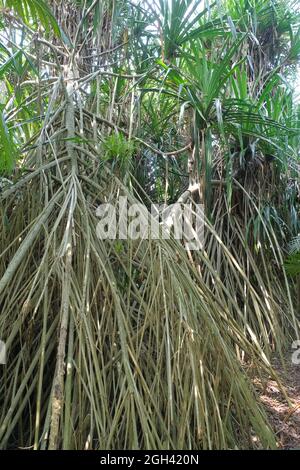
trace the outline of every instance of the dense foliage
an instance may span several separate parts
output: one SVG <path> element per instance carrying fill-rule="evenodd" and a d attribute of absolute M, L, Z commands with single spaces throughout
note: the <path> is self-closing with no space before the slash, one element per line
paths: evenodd
<path fill-rule="evenodd" d="M 137 1 L 115 0 L 0 0 L 0 259 L 0 336 L 7 344 L 7 364 L 1 368 L 0 391 L 0 448 L 32 447 L 36 449 L 125 449 L 191 449 L 276 447 L 276 439 L 257 400 L 250 377 L 263 371 L 275 376 L 269 362 L 273 350 L 280 352 L 298 337 L 300 302 L 299 277 L 299 144 L 300 110 L 296 93 L 300 55 L 299 2 L 291 0 L 219 0 L 215 1 L 175 0 Z M 184 195 L 193 209 L 195 202 L 205 205 L 205 238 L 202 251 L 189 252 L 178 240 L 100 240 L 96 234 L 96 208 L 103 202 L 115 201 L 120 194 L 132 201 L 174 203 Z"/>

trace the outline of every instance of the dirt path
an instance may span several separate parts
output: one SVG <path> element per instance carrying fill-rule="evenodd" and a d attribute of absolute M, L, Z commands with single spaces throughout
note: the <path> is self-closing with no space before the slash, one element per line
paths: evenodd
<path fill-rule="evenodd" d="M 260 381 L 255 382 L 259 391 L 260 399 L 264 406 L 268 416 L 271 425 L 277 435 L 279 448 L 285 449 L 300 448 L 300 365 L 293 364 L 291 358 L 292 354 L 288 354 L 285 359 L 285 369 L 280 361 L 277 357 L 272 361 L 274 368 L 279 376 L 289 398 L 290 404 L 288 402 L 275 381 L 269 378 L 266 383 L 262 386 Z"/>

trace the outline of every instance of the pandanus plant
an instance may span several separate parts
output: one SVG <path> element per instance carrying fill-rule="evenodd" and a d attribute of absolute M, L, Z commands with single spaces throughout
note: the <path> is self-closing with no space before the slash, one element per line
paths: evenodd
<path fill-rule="evenodd" d="M 275 346 L 279 351 L 298 331 L 289 284 L 282 268 L 282 254 L 273 225 L 267 226 L 261 215 L 261 197 L 257 198 L 232 177 L 230 157 L 223 154 L 229 138 L 257 138 L 281 150 L 275 131 L 281 131 L 287 149 L 296 135 L 287 123 L 267 115 L 265 100 L 258 107 L 258 97 L 244 97 L 246 73 L 239 52 L 247 38 L 245 32 L 232 33 L 234 23 L 217 14 L 217 4 L 198 13 L 194 2 L 161 3 L 158 33 L 150 27 L 158 11 L 120 1 L 52 2 L 54 16 L 44 9 L 43 2 L 21 2 L 2 2 L 7 14 L 3 24 L 26 38 L 1 46 L 4 57 L 10 61 L 5 73 L 6 101 L 3 110 L 5 136 L 16 145 L 15 169 L 11 185 L 0 194 L 1 229 L 0 234 L 0 337 L 5 340 L 8 354 L 0 382 L 0 448 L 32 447 L 38 449 L 192 449 L 276 447 L 276 439 L 258 401 L 247 370 L 265 372 L 277 378 L 268 361 Z M 192 175 L 205 174 L 206 193 L 211 192 L 211 218 L 206 220 L 205 249 L 190 255 L 176 239 L 113 240 L 97 237 L 97 206 L 126 196 L 130 204 L 156 196 L 152 176 L 163 161 L 178 170 L 177 189 L 192 141 L 198 156 Z M 259 216 L 265 238 L 263 249 L 244 230 Z M 229 192 L 235 183 L 245 206 L 245 215 L 229 207 Z M 27 76 L 17 79 L 15 50 L 20 51 Z M 173 137 L 174 125 L 173 103 L 184 123 L 180 134 Z M 147 98 L 155 108 L 158 121 L 151 134 L 151 107 L 143 106 Z M 139 40 L 145 47 L 147 35 L 149 49 L 141 48 L 142 63 L 132 48 Z M 168 142 L 156 140 L 161 116 Z M 117 158 L 125 154 L 125 168 Z M 211 175 L 218 176 L 216 186 L 212 185 Z M 4 152 L 8 153 L 8 141 L 3 140 Z M 191 120 L 185 115 L 186 107 L 191 111 Z M 269 265 L 269 249 L 275 261 Z M 39 17 L 43 27 L 35 30 Z"/>

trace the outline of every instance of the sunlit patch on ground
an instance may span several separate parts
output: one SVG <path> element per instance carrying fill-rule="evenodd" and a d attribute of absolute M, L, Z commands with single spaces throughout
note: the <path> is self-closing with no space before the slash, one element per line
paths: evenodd
<path fill-rule="evenodd" d="M 278 439 L 278 447 L 285 449 L 289 449 L 300 448 L 300 365 L 294 365 L 291 361 L 291 356 L 287 355 L 284 360 L 285 364 L 283 365 L 277 356 L 273 361 L 273 366 L 281 381 L 286 391 L 290 404 L 275 380 L 268 378 L 266 382 L 256 378 L 254 382 L 259 394 L 259 397 L 264 406 L 270 423 Z"/>

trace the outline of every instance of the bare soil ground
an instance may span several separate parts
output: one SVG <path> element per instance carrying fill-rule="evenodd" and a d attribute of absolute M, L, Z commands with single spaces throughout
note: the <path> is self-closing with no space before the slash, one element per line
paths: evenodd
<path fill-rule="evenodd" d="M 264 406 L 270 423 L 276 434 L 278 441 L 278 447 L 282 449 L 300 449 L 300 365 L 292 364 L 292 353 L 286 355 L 284 363 L 276 357 L 272 361 L 274 368 L 277 373 L 286 392 L 288 400 L 276 382 L 272 378 L 268 378 L 262 382 L 261 380 L 254 380 L 259 394 L 260 399 Z"/>

